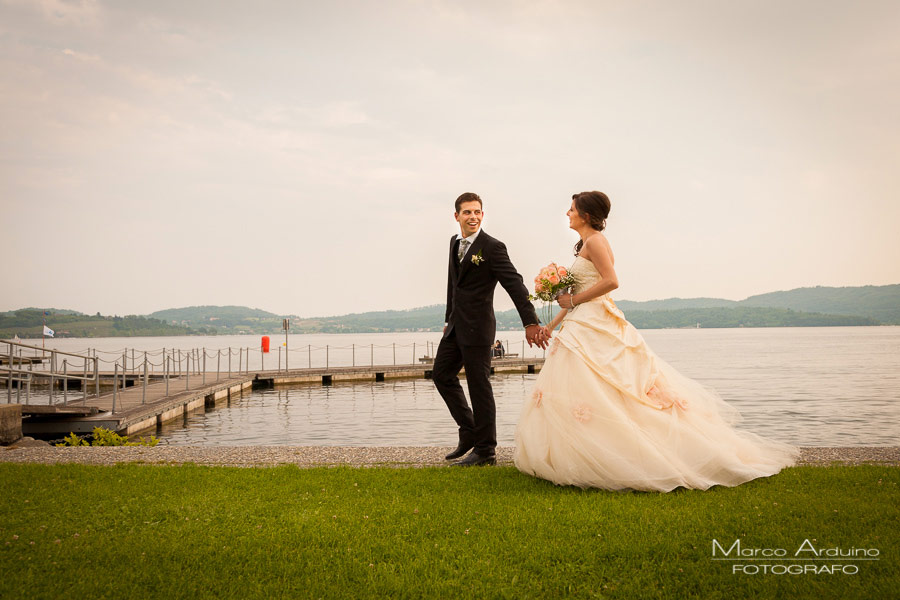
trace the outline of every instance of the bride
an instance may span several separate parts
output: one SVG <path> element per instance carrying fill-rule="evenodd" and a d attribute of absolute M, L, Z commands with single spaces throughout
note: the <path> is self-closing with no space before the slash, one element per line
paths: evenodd
<path fill-rule="evenodd" d="M 611 203 L 604 193 L 593 191 L 574 195 L 568 214 L 570 227 L 581 236 L 575 247 L 576 258 L 569 272 L 576 277 L 575 293 L 559 295 L 560 312 L 542 331 L 547 339 L 559 325 L 561 329 L 553 338 L 530 400 L 526 400 L 516 432 L 515 464 L 520 471 L 560 484 L 616 490 L 621 489 L 670 491 L 678 487 L 705 489 L 715 485 L 734 486 L 759 477 L 770 476 L 795 463 L 800 449 L 731 427 L 740 414 L 707 388 L 684 376 L 656 356 L 608 295 L 618 287 L 613 254 L 603 233 Z"/>

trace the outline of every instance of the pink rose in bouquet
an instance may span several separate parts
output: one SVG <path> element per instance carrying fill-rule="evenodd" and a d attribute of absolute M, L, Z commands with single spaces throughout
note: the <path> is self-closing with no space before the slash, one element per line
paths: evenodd
<path fill-rule="evenodd" d="M 529 299 L 534 300 L 541 299 L 544 303 L 544 310 L 548 313 L 552 313 L 552 308 L 554 300 L 562 293 L 567 291 L 575 285 L 575 277 L 569 273 L 565 267 L 558 266 L 554 263 L 550 263 L 547 267 L 542 268 L 539 273 L 534 279 L 535 286 L 534 291 L 534 295 L 529 296 Z M 553 314 L 550 314 L 546 321 L 548 323 Z"/>

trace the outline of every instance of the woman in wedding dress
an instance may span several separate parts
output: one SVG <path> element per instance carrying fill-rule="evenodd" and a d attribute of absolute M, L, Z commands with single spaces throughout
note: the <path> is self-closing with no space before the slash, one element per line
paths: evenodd
<path fill-rule="evenodd" d="M 715 485 L 735 486 L 755 478 L 769 476 L 794 463 L 800 449 L 731 427 L 740 415 L 711 390 L 682 375 L 654 354 L 608 295 L 618 287 L 612 251 L 603 231 L 610 208 L 609 198 L 599 191 L 575 194 L 568 214 L 570 225 L 581 237 L 575 248 L 576 258 L 569 272 L 576 278 L 575 293 L 558 296 L 561 312 L 545 327 L 544 334 L 552 337 L 547 357 L 530 398 L 526 400 L 516 431 L 515 465 L 523 472 L 560 484 L 616 490 L 670 491 L 678 487 L 705 489 Z"/>

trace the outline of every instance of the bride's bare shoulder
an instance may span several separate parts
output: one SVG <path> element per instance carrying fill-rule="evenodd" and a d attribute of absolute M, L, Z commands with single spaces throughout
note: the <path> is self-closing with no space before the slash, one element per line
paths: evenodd
<path fill-rule="evenodd" d="M 608 239 L 600 231 L 586 239 L 585 244 L 584 244 L 587 256 L 598 257 L 599 254 L 608 254 L 610 260 L 614 261 L 612 249 Z"/>
<path fill-rule="evenodd" d="M 601 249 L 611 253 L 611 247 L 609 241 L 603 233 L 598 232 L 588 237 L 584 246 L 591 250 L 596 249 Z"/>

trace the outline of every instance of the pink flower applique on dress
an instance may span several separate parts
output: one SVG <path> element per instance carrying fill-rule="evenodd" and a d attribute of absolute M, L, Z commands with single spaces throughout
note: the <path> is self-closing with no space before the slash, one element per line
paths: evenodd
<path fill-rule="evenodd" d="M 676 405 L 683 410 L 687 410 L 687 402 L 673 393 L 665 393 L 658 385 L 654 384 L 647 392 L 647 396 L 651 398 L 655 402 L 657 407 L 661 410 L 671 408 L 673 404 Z"/>
<path fill-rule="evenodd" d="M 575 419 L 583 423 L 590 421 L 592 417 L 592 412 L 589 406 L 585 404 L 581 404 L 573 409 L 573 415 Z"/>

